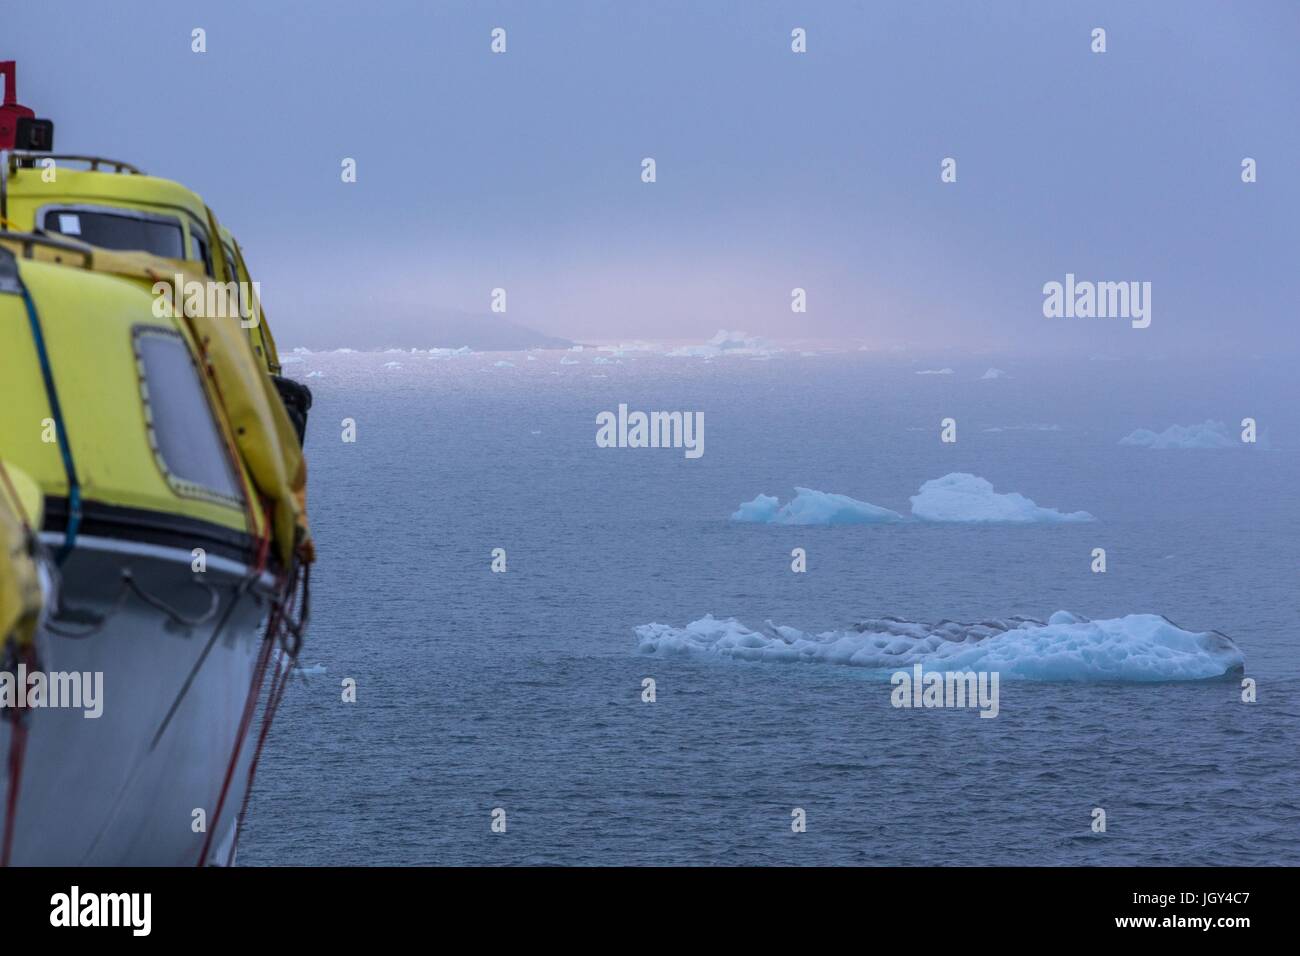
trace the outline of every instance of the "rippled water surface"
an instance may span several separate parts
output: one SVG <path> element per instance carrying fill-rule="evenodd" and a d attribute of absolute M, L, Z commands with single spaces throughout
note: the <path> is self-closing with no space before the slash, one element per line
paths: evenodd
<path fill-rule="evenodd" d="M 841 864 L 1300 864 L 1300 661 L 1297 657 L 1297 410 L 1286 370 L 1259 367 L 1189 369 L 1172 362 L 1028 362 L 851 354 L 703 359 L 633 356 L 598 366 L 587 353 L 550 353 L 432 358 L 425 354 L 303 354 L 290 368 L 317 391 L 309 440 L 313 523 L 319 543 L 314 622 L 302 660 L 327 668 L 291 688 L 264 757 L 240 850 L 241 864 Z M 918 621 L 1045 618 L 1060 609 L 1097 619 L 1156 613 L 1191 631 L 1222 631 L 1239 646 L 1260 699 L 1245 705 L 1238 679 L 1193 682 L 1003 681 L 996 720 L 969 710 L 895 710 L 887 680 L 855 666 L 639 654 L 635 627 L 655 622 L 680 628 L 707 615 L 821 633 L 887 614 Z M 798 486 L 851 496 L 906 515 L 923 481 L 965 471 L 1061 512 L 1088 511 L 1096 522 L 984 526 L 911 522 L 815 527 L 735 523 L 728 516 L 761 492 L 787 500 Z M 618 406 L 705 412 L 705 455 L 692 461 L 675 449 L 597 449 L 594 416 Z M 1121 446 L 1131 431 L 1223 420 L 1235 437 L 1244 416 L 1256 417 L 1270 447 L 1192 451 Z M 957 419 L 958 442 L 939 442 L 939 421 Z M 342 678 L 357 679 L 358 703 L 340 702 Z M 808 574 L 790 573 L 794 547 L 808 552 Z M 507 550 L 508 573 L 490 573 L 492 549 Z M 356 419 L 357 443 L 339 441 L 341 419 Z M 1107 549 L 1107 574 L 1089 571 L 1095 547 Z M 495 807 L 506 809 L 507 833 L 489 831 Z M 791 832 L 794 807 L 807 811 L 807 833 Z M 641 702 L 643 678 L 656 680 L 657 702 Z M 1107 811 L 1106 833 L 1090 831 L 1095 807 Z M 981 381 L 989 364 L 1008 375 Z"/>

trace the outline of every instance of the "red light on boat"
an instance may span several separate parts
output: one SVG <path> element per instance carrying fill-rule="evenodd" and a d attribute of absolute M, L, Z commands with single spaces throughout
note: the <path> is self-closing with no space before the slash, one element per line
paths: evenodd
<path fill-rule="evenodd" d="M 38 119 L 33 110 L 18 103 L 16 93 L 16 61 L 0 61 L 0 77 L 4 82 L 4 100 L 0 107 L 0 150 L 16 149 L 42 151 L 53 150 L 53 121 L 46 119 Z"/>

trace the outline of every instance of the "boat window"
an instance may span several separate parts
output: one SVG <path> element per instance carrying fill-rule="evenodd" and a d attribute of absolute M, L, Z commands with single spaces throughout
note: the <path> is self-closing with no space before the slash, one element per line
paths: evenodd
<path fill-rule="evenodd" d="M 209 241 L 206 229 L 191 220 L 190 228 L 191 250 L 188 258 L 203 262 L 205 270 L 209 276 L 213 274 L 209 256 Z"/>
<path fill-rule="evenodd" d="M 157 328 L 137 327 L 134 334 L 135 348 L 142 378 L 142 390 L 151 442 L 160 466 L 178 493 L 195 497 L 211 497 L 241 503 L 243 498 L 228 451 L 200 379 L 200 373 L 186 342 L 178 332 Z"/>
<path fill-rule="evenodd" d="M 229 281 L 239 281 L 237 261 L 235 257 L 235 253 L 230 245 L 223 243 L 223 248 L 227 264 Z"/>
<path fill-rule="evenodd" d="M 228 243 L 222 243 L 227 266 L 227 281 L 236 283 L 236 300 L 241 318 L 250 313 L 251 305 L 246 296 L 244 287 L 239 278 L 238 266 L 233 249 Z"/>
<path fill-rule="evenodd" d="M 172 259 L 183 258 L 184 240 L 180 221 L 174 218 L 138 215 L 125 211 L 74 209 L 47 209 L 44 214 L 43 228 L 46 232 L 67 235 L 101 248 L 125 251 L 144 251 Z"/>

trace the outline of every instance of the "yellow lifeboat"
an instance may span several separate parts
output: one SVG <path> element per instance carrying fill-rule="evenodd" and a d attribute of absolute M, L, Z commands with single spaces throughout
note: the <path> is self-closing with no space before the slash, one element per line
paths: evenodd
<path fill-rule="evenodd" d="M 25 711 L 23 721 L 0 720 L 0 752 L 26 754 L 20 789 L 8 778 L 0 788 L 4 857 L 17 865 L 229 863 L 255 761 L 253 716 L 261 701 L 278 701 L 298 647 L 305 610 L 305 574 L 314 552 L 304 504 L 305 463 L 289 417 L 240 323 L 171 307 L 153 288 L 183 266 L 143 253 L 112 252 L 45 235 L 0 233 L 0 456 L 15 492 L 0 496 L 0 626 L 53 687 L 95 677 L 81 699 L 98 710 L 47 707 Z M 33 581 L 33 545 L 47 553 L 58 570 L 59 588 L 41 615 Z M 204 833 L 189 827 L 196 806 L 207 814 Z"/>

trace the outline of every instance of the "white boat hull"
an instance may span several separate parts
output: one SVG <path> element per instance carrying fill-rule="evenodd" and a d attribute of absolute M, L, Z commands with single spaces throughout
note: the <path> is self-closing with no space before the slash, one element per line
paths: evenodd
<path fill-rule="evenodd" d="M 87 719 L 84 710 L 39 708 L 27 711 L 27 739 L 14 822 L 11 865 L 69 866 L 126 865 L 173 866 L 227 863 L 233 855 L 237 823 L 262 715 L 259 705 L 241 747 L 219 816 L 217 806 L 231 764 L 262 643 L 270 579 L 239 589 L 248 571 L 233 561 L 211 559 L 201 579 L 216 591 L 221 603 L 214 617 L 198 626 L 179 625 L 134 594 L 122 594 L 121 569 L 128 566 L 140 587 L 189 618 L 198 618 L 212 606 L 212 593 L 195 584 L 188 551 L 84 537 L 62 570 L 61 618 L 43 623 L 37 645 L 41 671 L 102 673 L 102 716 Z M 103 625 L 86 637 L 69 637 L 57 631 L 87 628 L 65 619 L 71 607 L 103 615 Z M 0 721 L 0 758 L 9 753 L 13 725 Z M 12 782 L 5 772 L 0 794 L 0 832 Z M 217 640 L 210 639 L 224 617 Z"/>

